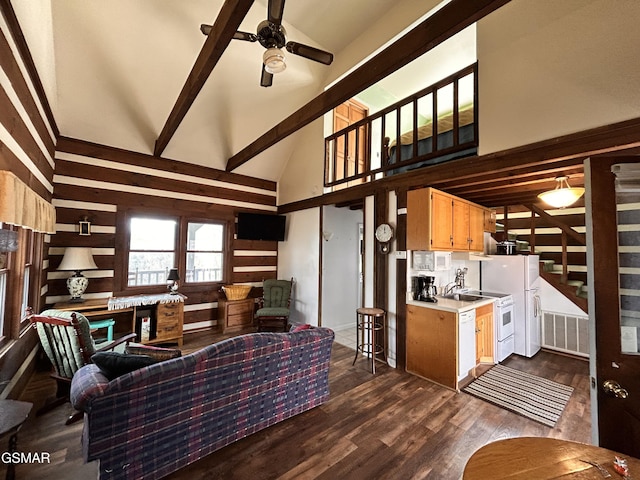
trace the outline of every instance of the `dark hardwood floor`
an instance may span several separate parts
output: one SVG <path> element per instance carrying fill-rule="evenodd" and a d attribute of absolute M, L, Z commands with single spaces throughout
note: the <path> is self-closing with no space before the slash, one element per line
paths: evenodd
<path fill-rule="evenodd" d="M 354 351 L 340 344 L 334 344 L 330 376 L 331 399 L 322 406 L 275 425 L 216 452 L 167 478 L 174 480 L 225 479 L 360 479 L 364 478 L 395 479 L 460 479 L 466 460 L 479 448 L 494 440 L 519 436 L 542 436 L 591 443 L 588 362 L 542 351 L 532 359 L 514 356 L 503 363 L 574 387 L 574 393 L 558 424 L 552 429 L 465 394 L 454 392 L 427 381 L 380 364 L 375 376 L 368 374 L 366 361 L 362 359 L 352 366 Z M 95 467 L 83 465 L 81 455 L 82 422 L 66 427 L 63 422 L 73 409 L 67 404 L 37 418 L 32 412 L 19 435 L 18 446 L 21 452 L 49 452 L 51 464 L 16 465 L 16 478 L 34 480 L 76 479 L 95 478 Z M 55 385 L 46 372 L 36 372 L 20 399 L 34 402 L 34 412 L 55 390 Z M 192 351 L 221 338 L 218 334 L 186 334 L 184 351 Z M 0 477 L 4 476 L 3 464 Z"/>

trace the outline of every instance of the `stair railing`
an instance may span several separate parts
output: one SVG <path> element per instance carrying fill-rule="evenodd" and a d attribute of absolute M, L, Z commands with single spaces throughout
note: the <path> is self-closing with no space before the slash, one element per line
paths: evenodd
<path fill-rule="evenodd" d="M 532 252 L 535 248 L 535 237 L 536 215 L 561 230 L 561 254 L 562 264 L 561 283 L 566 284 L 568 279 L 568 238 L 570 237 L 577 241 L 580 245 L 586 245 L 586 235 L 578 232 L 568 225 L 549 214 L 542 209 L 534 205 L 528 205 L 527 207 L 532 213 L 530 243 L 532 247 Z"/>

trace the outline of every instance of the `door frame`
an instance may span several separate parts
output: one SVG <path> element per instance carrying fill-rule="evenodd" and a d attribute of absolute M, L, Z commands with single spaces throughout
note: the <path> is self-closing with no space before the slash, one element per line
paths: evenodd
<path fill-rule="evenodd" d="M 629 401 L 607 397 L 601 389 L 604 380 L 613 379 L 640 392 L 637 382 L 629 383 L 628 377 L 637 373 L 640 366 L 640 356 L 626 355 L 621 352 L 618 253 L 618 233 L 614 176 L 610 167 L 615 164 L 640 162 L 640 157 L 624 156 L 591 157 L 585 161 L 585 185 L 587 189 L 586 202 L 587 250 L 590 332 L 590 363 L 592 438 L 594 444 L 637 457 L 640 446 L 640 421 L 631 421 L 621 401 Z M 632 402 L 639 402 L 640 398 L 631 398 Z"/>

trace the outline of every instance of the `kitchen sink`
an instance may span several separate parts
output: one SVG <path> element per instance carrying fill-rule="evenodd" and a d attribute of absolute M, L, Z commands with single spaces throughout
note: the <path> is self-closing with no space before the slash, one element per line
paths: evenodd
<path fill-rule="evenodd" d="M 486 299 L 485 298 L 485 297 L 469 294 L 459 293 L 454 293 L 456 294 L 443 295 L 442 298 L 450 299 L 458 301 L 462 301 L 473 302 Z"/>

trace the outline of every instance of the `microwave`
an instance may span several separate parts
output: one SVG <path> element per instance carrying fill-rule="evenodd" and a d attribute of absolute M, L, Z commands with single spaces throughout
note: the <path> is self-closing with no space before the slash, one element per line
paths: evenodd
<path fill-rule="evenodd" d="M 452 252 L 432 251 L 414 251 L 412 260 L 413 262 L 412 267 L 416 270 L 439 271 L 446 271 L 451 269 Z"/>

